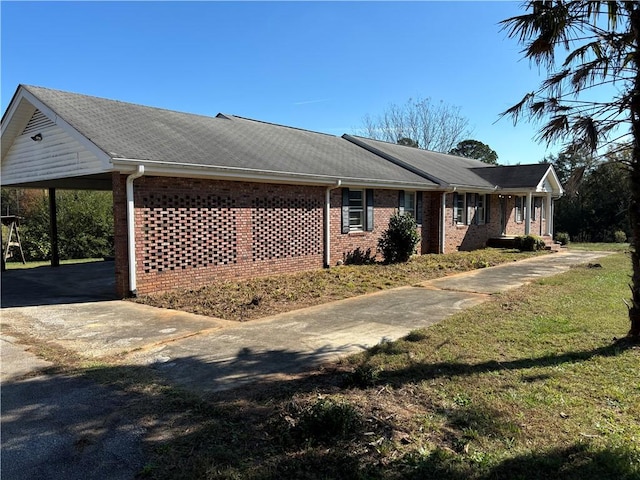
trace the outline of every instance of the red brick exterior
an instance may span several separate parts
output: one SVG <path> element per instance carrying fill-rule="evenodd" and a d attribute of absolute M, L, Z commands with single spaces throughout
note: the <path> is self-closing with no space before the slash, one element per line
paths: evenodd
<path fill-rule="evenodd" d="M 324 219 L 325 187 L 288 185 L 197 179 L 143 176 L 134 182 L 137 293 L 142 294 L 184 287 L 197 287 L 216 280 L 233 280 L 322 268 L 325 260 Z M 348 254 L 358 249 L 376 254 L 378 239 L 388 225 L 389 219 L 398 209 L 399 191 L 377 189 L 373 191 L 374 218 L 372 231 L 342 233 L 342 187 L 330 191 L 330 267 L 343 262 Z M 453 194 L 446 194 L 445 253 L 485 247 L 488 238 L 501 235 L 499 195 L 490 195 L 489 223 L 482 225 L 455 225 L 453 221 Z M 113 174 L 114 225 L 117 295 L 129 295 L 126 201 L 126 175 Z M 419 227 L 421 238 L 419 253 L 438 253 L 440 248 L 442 192 L 422 192 L 422 223 Z M 524 234 L 524 222 L 515 223 L 515 198 L 506 196 L 507 234 L 512 235 Z M 532 234 L 542 233 L 541 209 L 539 204 L 531 229 Z"/>
<path fill-rule="evenodd" d="M 506 227 L 504 233 L 508 236 L 525 235 L 524 209 L 522 221 L 516 222 L 516 200 L 514 195 L 487 195 L 489 206 L 489 221 L 480 225 L 472 221 L 468 224 L 456 224 L 453 217 L 454 213 L 453 205 L 454 193 L 446 194 L 445 247 L 445 253 L 460 251 L 468 251 L 485 247 L 488 239 L 503 235 L 501 218 L 503 214 Z M 546 220 L 542 220 L 542 202 L 536 202 L 532 201 L 532 211 L 535 210 L 530 226 L 530 234 L 541 236 L 545 233 Z M 504 201 L 504 210 L 500 203 Z"/>
<path fill-rule="evenodd" d="M 324 187 L 313 187 L 146 176 L 135 180 L 134 196 L 136 233 L 136 260 L 137 292 L 141 294 L 178 288 L 199 286 L 219 279 L 240 279 L 319 268 L 323 267 L 323 211 Z M 117 293 L 122 296 L 128 294 L 128 263 L 127 256 L 125 175 L 114 180 L 115 231 L 116 241 L 116 275 Z"/>

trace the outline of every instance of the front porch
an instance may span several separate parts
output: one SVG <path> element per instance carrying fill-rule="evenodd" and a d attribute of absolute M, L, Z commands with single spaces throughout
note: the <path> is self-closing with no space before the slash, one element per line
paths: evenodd
<path fill-rule="evenodd" d="M 490 238 L 487 242 L 487 247 L 496 248 L 516 248 L 516 236 L 510 235 L 505 235 L 503 236 Z M 548 235 L 544 235 L 540 237 L 545 241 L 545 250 L 556 252 L 561 250 L 562 246 L 558 243 L 553 240 L 552 236 Z"/>

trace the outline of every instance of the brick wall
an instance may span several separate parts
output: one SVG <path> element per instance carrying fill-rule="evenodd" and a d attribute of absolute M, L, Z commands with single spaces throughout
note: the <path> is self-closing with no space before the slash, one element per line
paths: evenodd
<path fill-rule="evenodd" d="M 449 253 L 457 251 L 468 251 L 485 247 L 488 239 L 494 236 L 500 236 L 500 207 L 497 195 L 487 195 L 489 206 L 488 215 L 490 220 L 484 224 L 477 224 L 472 220 L 471 224 L 467 225 L 455 224 L 453 216 L 453 205 L 454 193 L 446 194 L 446 208 L 445 231 L 446 235 L 445 244 L 445 253 Z"/>
<path fill-rule="evenodd" d="M 342 233 L 342 188 L 331 190 L 330 202 L 331 206 L 330 218 L 331 228 L 331 236 L 330 245 L 331 255 L 330 266 L 334 266 L 340 261 L 344 261 L 347 254 L 359 248 L 363 252 L 370 248 L 372 256 L 376 254 L 378 240 L 383 232 L 387 227 L 391 216 L 398 211 L 399 201 L 398 190 L 374 190 L 374 227 L 372 231 Z"/>
<path fill-rule="evenodd" d="M 135 181 L 135 204 L 137 275 L 137 289 L 139 294 L 200 285 L 219 279 L 239 279 L 322 268 L 324 261 L 324 187 L 317 187 L 144 176 Z M 348 253 L 358 249 L 376 254 L 378 239 L 388 225 L 389 219 L 398 209 L 398 190 L 374 190 L 374 226 L 373 231 L 342 233 L 342 188 L 331 190 L 331 267 L 343 260 Z M 498 195 L 490 195 L 489 223 L 482 225 L 455 225 L 453 221 L 453 194 L 446 194 L 445 252 L 483 248 L 490 237 L 500 235 L 500 200 Z M 116 289 L 119 296 L 126 296 L 129 290 L 128 279 L 126 201 L 126 175 L 113 174 L 115 256 L 116 260 Z M 420 253 L 438 253 L 440 237 L 441 192 L 423 192 L 423 221 L 419 232 L 421 236 Z M 507 215 L 507 234 L 524 234 L 524 222 L 515 223 L 515 198 L 506 196 L 505 200 Z M 541 223 L 540 205 L 530 231 L 539 235 Z"/>
<path fill-rule="evenodd" d="M 505 205 L 506 235 L 511 236 L 524 235 L 525 231 L 524 216 L 522 222 L 516 222 L 515 208 L 516 204 L 515 196 L 506 195 L 502 198 L 498 195 L 488 195 L 489 201 L 489 222 L 482 225 L 456 225 L 453 220 L 453 194 L 446 194 L 446 231 L 445 253 L 454 252 L 460 250 L 467 251 L 486 247 L 487 239 L 501 236 L 502 232 L 501 221 L 502 210 L 500 204 L 502 200 Z M 540 203 L 535 209 L 535 219 L 531 221 L 530 233 L 534 235 L 542 235 L 547 221 L 541 219 L 542 207 Z"/>
<path fill-rule="evenodd" d="M 200 285 L 219 279 L 240 279 L 323 267 L 323 208 L 324 188 L 312 187 L 145 176 L 135 180 L 135 217 L 136 227 L 137 289 L 139 294 Z M 116 210 L 117 288 L 120 295 L 126 294 L 128 289 L 126 239 L 126 194 L 124 186 L 126 176 L 114 180 L 114 205 Z"/>

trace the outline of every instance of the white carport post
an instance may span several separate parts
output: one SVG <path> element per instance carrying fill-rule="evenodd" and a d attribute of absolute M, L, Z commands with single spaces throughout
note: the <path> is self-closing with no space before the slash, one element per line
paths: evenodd
<path fill-rule="evenodd" d="M 552 197 L 551 193 L 549 191 L 546 198 L 546 230 L 545 235 L 552 236 L 553 229 L 552 228 L 553 220 Z"/>
<path fill-rule="evenodd" d="M 532 197 L 532 193 L 528 192 L 526 197 L 525 212 L 525 235 L 529 235 L 531 230 L 531 215 Z"/>

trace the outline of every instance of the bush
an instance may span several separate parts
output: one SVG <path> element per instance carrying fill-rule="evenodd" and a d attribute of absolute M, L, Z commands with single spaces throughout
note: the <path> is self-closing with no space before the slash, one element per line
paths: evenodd
<path fill-rule="evenodd" d="M 527 235 L 525 236 L 520 236 L 515 238 L 515 244 L 518 249 L 522 251 L 535 251 L 543 249 L 545 247 L 545 243 L 543 239 L 537 236 L 533 235 Z"/>
<path fill-rule="evenodd" d="M 385 263 L 398 263 L 408 261 L 411 256 L 414 252 L 420 240 L 417 230 L 417 226 L 414 218 L 409 215 L 399 214 L 395 214 L 390 218 L 388 227 L 381 237 L 378 241 L 378 248 L 383 254 Z"/>
<path fill-rule="evenodd" d="M 627 236 L 625 232 L 621 230 L 619 230 L 614 232 L 614 239 L 615 243 L 623 243 L 627 242 Z"/>
<path fill-rule="evenodd" d="M 568 245 L 570 242 L 570 237 L 568 233 L 566 232 L 557 232 L 554 239 L 562 245 Z"/>
<path fill-rule="evenodd" d="M 302 413 L 298 423 L 299 432 L 307 439 L 324 440 L 343 437 L 357 430 L 361 423 L 360 413 L 351 404 L 344 402 L 340 402 L 332 399 L 320 398 Z"/>

